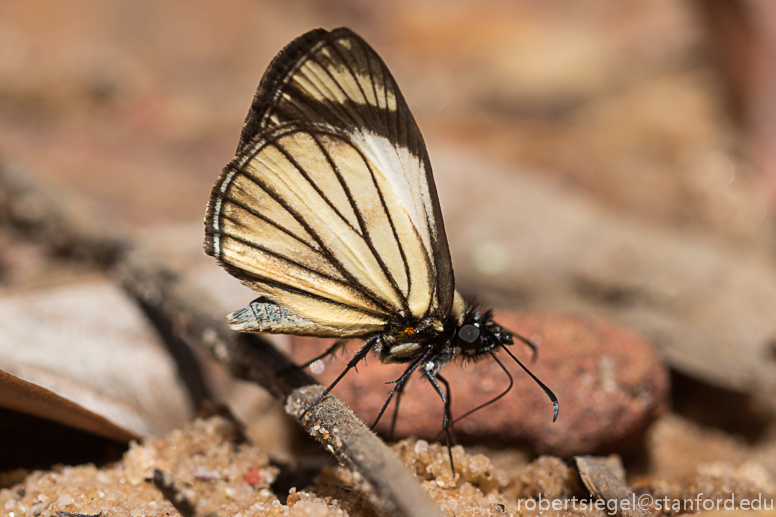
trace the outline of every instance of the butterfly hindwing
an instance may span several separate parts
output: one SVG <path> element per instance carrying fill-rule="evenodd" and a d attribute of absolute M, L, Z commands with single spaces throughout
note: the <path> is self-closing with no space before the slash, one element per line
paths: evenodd
<path fill-rule="evenodd" d="M 261 296 L 245 307 L 236 311 L 229 315 L 228 320 L 231 327 L 236 331 L 249 332 L 259 332 L 300 335 L 312 335 L 320 337 L 358 337 L 369 331 L 381 328 L 379 324 L 372 327 L 364 324 L 357 325 L 352 317 L 346 320 L 347 326 L 337 325 L 336 320 L 333 324 L 324 324 L 308 320 Z"/>
<path fill-rule="evenodd" d="M 273 61 L 260 86 L 246 122 L 237 156 L 225 169 L 214 188 L 208 210 L 206 252 L 216 257 L 230 272 L 261 293 L 264 298 L 321 327 L 318 332 L 311 326 L 302 332 L 323 336 L 323 326 L 341 329 L 341 335 L 361 335 L 377 330 L 392 318 L 436 314 L 442 316 L 450 310 L 454 288 L 450 259 L 429 162 L 420 133 L 393 79 L 381 59 L 366 43 L 346 28 L 330 32 L 315 30 L 295 40 Z"/>

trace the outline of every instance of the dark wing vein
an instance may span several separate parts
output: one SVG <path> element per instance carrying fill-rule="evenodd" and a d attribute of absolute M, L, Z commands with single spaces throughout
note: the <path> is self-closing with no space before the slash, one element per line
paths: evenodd
<path fill-rule="evenodd" d="M 384 87 L 383 89 L 384 95 L 386 126 L 386 130 L 390 132 L 392 128 L 391 119 L 391 112 L 389 100 L 389 94 L 391 89 L 393 88 L 389 88 L 390 82 L 387 78 L 386 71 L 385 66 L 381 64 L 381 72 L 383 76 L 383 83 Z M 389 135 L 393 141 L 396 141 L 396 134 L 389 133 Z"/>
<path fill-rule="evenodd" d="M 354 82 L 358 87 L 367 108 L 371 117 L 376 124 L 379 120 L 374 105 L 370 103 L 368 98 L 364 91 L 358 76 L 354 71 L 351 65 L 340 50 L 339 46 L 335 44 L 330 44 L 330 46 L 333 50 L 339 56 L 340 60 L 347 69 L 353 79 Z M 364 52 L 364 57 L 368 67 L 369 65 L 369 61 L 368 57 Z M 359 45 L 359 49 L 363 52 L 363 48 Z M 375 99 L 377 99 L 377 95 L 375 95 Z M 345 94 L 344 89 L 341 89 Z M 374 89 L 374 83 L 372 83 Z"/>
<path fill-rule="evenodd" d="M 282 153 L 286 158 L 299 172 L 313 188 L 346 225 L 358 233 L 357 229 L 353 227 L 347 219 L 321 188 L 317 184 L 307 172 L 296 160 L 290 152 L 277 140 L 275 140 L 271 144 Z M 308 134 L 312 135 L 312 131 Z"/>
<path fill-rule="evenodd" d="M 238 173 L 246 178 L 264 191 L 277 202 L 290 214 L 294 217 L 297 221 L 319 245 L 321 249 L 320 253 L 328 258 L 330 262 L 350 283 L 350 287 L 354 288 L 379 307 L 388 312 L 391 310 L 384 300 L 374 293 L 355 278 L 343 265 L 336 257 L 332 251 L 327 247 L 318 233 L 309 223 L 304 217 L 291 207 L 289 203 L 280 195 L 258 178 L 239 169 Z"/>
<path fill-rule="evenodd" d="M 339 81 L 335 78 L 330 69 L 330 67 L 321 62 L 317 55 L 313 54 L 311 60 L 315 61 L 324 71 L 346 99 L 350 100 L 354 104 L 358 104 L 348 93 Z M 347 114 L 347 118 L 352 122 L 354 127 L 367 127 L 366 121 L 358 109 L 349 109 L 345 108 L 343 111 Z M 358 85 L 358 79 L 352 73 L 349 66 L 343 62 L 353 77 L 355 83 Z M 355 116 L 357 116 L 361 120 L 356 120 Z M 338 106 L 345 106 L 341 104 Z"/>
<path fill-rule="evenodd" d="M 374 75 L 373 68 L 373 61 L 370 57 L 367 52 L 362 49 L 364 52 L 370 79 L 370 83 L 372 87 L 373 93 L 373 98 L 375 99 L 375 103 L 377 103 L 379 98 L 377 90 L 377 82 Z M 374 117 L 376 122 L 380 120 L 380 114 L 377 106 L 376 105 L 371 108 L 374 113 Z M 379 68 L 379 62 L 378 65 Z"/>
<path fill-rule="evenodd" d="M 334 283 L 345 285 L 341 280 L 311 267 L 279 253 L 267 247 L 244 238 L 232 232 L 224 231 L 222 234 L 251 248 L 258 250 L 283 261 L 320 276 Z"/>
<path fill-rule="evenodd" d="M 255 272 L 245 271 L 234 266 L 227 264 L 224 267 L 234 276 L 266 285 L 280 288 L 291 293 L 322 301 L 326 303 L 338 306 L 348 310 L 357 312 L 377 318 L 385 318 L 385 314 L 380 312 L 370 311 L 364 308 L 342 303 L 298 288 L 298 287 L 279 281 L 275 278 L 261 275 Z M 347 285 L 340 282 L 336 282 L 342 285 Z"/>
<path fill-rule="evenodd" d="M 398 235 L 393 218 L 386 204 L 384 195 L 378 184 L 374 171 L 362 151 L 345 140 L 342 141 L 352 147 L 360 156 L 369 171 L 373 186 L 380 200 L 382 209 L 385 214 L 391 229 L 397 249 L 398 249 L 404 265 L 408 283 L 407 296 L 402 293 L 395 278 L 384 263 L 383 259 L 377 251 L 370 232 L 368 226 L 363 223 L 366 241 L 373 252 L 385 274 L 390 280 L 397 294 L 403 303 L 405 310 L 409 310 L 408 303 L 408 299 L 411 289 L 412 280 L 405 252 Z M 359 222 L 364 220 L 359 214 Z M 353 206 L 355 210 L 358 210 L 357 206 Z"/>
<path fill-rule="evenodd" d="M 408 299 L 401 291 L 396 280 L 387 267 L 382 256 L 377 251 L 369 231 L 369 227 L 344 178 L 339 168 L 328 151 L 313 134 L 313 138 L 334 171 L 353 209 L 360 226 L 363 238 L 398 297 L 401 299 L 405 311 L 408 311 Z M 375 180 L 373 172 L 367 160 L 358 148 L 352 145 L 348 140 L 339 138 L 340 140 L 355 150 L 360 156 L 370 173 L 374 187 L 381 201 L 383 210 L 391 224 L 395 241 L 406 266 L 406 258 L 403 251 L 381 191 Z M 408 285 L 409 283 L 409 273 L 408 275 Z"/>
<path fill-rule="evenodd" d="M 227 198 L 228 202 L 251 214 L 253 216 L 265 222 L 284 234 L 292 238 L 297 242 L 314 252 L 320 255 L 320 251 L 290 231 L 268 218 L 257 212 L 240 201 L 232 198 Z M 229 221 L 246 229 L 250 229 L 245 223 L 245 222 L 225 214 L 221 211 L 220 218 L 220 225 L 222 225 L 224 220 Z M 221 233 L 226 234 L 222 229 Z"/>

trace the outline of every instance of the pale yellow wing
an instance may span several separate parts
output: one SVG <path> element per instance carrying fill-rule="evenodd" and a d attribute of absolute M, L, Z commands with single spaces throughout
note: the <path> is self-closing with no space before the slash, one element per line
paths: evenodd
<path fill-rule="evenodd" d="M 381 329 L 389 320 L 434 315 L 442 319 L 451 309 L 454 286 L 451 264 L 429 162 L 420 133 L 390 73 L 375 52 L 348 29 L 314 31 L 296 40 L 277 57 L 263 79 L 248 118 L 236 158 L 225 168 L 214 188 L 206 219 L 206 249 L 233 274 L 262 294 L 262 303 L 269 301 L 314 324 L 302 332 L 322 336 L 323 326 L 341 329 L 341 335 L 361 335 Z M 279 329 L 256 318 L 256 330 L 292 333 L 293 322 Z"/>

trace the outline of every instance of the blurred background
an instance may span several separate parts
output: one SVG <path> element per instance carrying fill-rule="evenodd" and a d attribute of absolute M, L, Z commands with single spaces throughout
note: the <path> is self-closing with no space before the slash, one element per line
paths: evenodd
<path fill-rule="evenodd" d="M 585 2 L 525 0 L 393 0 L 388 2 L 303 0 L 228 0 L 219 2 L 154 0 L 0 0 L 0 161 L 8 168 L 77 201 L 102 220 L 132 234 L 221 301 L 226 314 L 252 298 L 201 253 L 204 211 L 214 180 L 233 154 L 252 96 L 268 63 L 283 46 L 311 28 L 349 26 L 375 48 L 392 71 L 424 135 L 438 185 L 459 287 L 489 303 L 511 308 L 565 312 L 602 318 L 637 331 L 650 340 L 673 373 L 676 410 L 724 431 L 754 439 L 763 436 L 776 406 L 776 289 L 774 213 L 776 202 L 776 8 L 766 0 L 598 0 Z M 45 245 L 3 228 L 0 236 L 0 317 L 7 330 L 20 320 L 13 307 L 32 307 L 54 287 L 80 285 L 95 274 L 72 262 L 58 260 Z M 23 328 L 3 334 L 6 355 L 19 348 Z"/>
<path fill-rule="evenodd" d="M 251 97 L 268 62 L 285 44 L 313 27 L 349 26 L 376 48 L 396 77 L 427 140 L 433 163 L 446 145 L 559 182 L 624 215 L 659 226 L 711 233 L 738 245 L 771 246 L 769 205 L 776 197 L 772 137 L 774 94 L 770 27 L 775 25 L 773 10 L 763 1 L 596 1 L 587 3 L 524 1 L 447 2 L 263 1 L 192 2 L 184 7 L 175 2 L 5 1 L 0 6 L 0 135 L 4 159 L 24 164 L 45 179 L 77 192 L 103 213 L 138 228 L 200 219 L 214 178 L 231 156 Z"/>

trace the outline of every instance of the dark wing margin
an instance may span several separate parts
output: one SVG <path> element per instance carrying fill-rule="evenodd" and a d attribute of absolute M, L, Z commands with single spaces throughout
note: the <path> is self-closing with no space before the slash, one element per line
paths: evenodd
<path fill-rule="evenodd" d="M 325 29 L 314 29 L 296 38 L 278 53 L 273 59 L 264 74 L 255 94 L 242 131 L 238 148 L 238 152 L 260 132 L 268 126 L 263 120 L 266 108 L 276 102 L 276 98 L 280 92 L 279 83 L 292 72 L 295 65 L 300 59 L 304 59 L 304 54 L 309 50 L 310 46 L 328 34 Z"/>
<path fill-rule="evenodd" d="M 353 285 L 367 297 L 377 298 L 371 308 L 383 313 L 386 304 L 399 312 L 409 304 L 413 315 L 419 316 L 421 302 L 413 288 L 431 290 L 431 296 L 424 308 L 425 313 L 443 318 L 449 313 L 453 302 L 454 280 L 447 241 L 430 164 L 421 134 L 394 79 L 381 59 L 363 40 L 348 29 L 342 28 L 329 32 L 318 28 L 296 39 L 278 54 L 263 77 L 246 120 L 236 157 L 225 169 L 211 196 L 206 223 L 206 252 L 216 257 L 231 273 L 259 290 L 252 279 L 256 273 L 243 267 L 250 257 L 236 265 L 223 257 L 223 223 L 235 214 L 223 215 L 225 191 L 233 188 L 232 180 L 254 164 L 256 157 L 266 153 L 266 142 L 274 138 L 290 169 L 305 170 L 297 162 L 298 143 L 289 138 L 279 142 L 277 129 L 292 127 L 297 132 L 310 136 L 319 149 L 314 151 L 304 142 L 304 152 L 318 154 L 332 172 L 327 180 L 314 172 L 306 180 L 337 214 L 341 222 L 349 224 L 366 243 L 392 288 L 403 300 L 399 303 L 386 302 L 388 288 L 370 287 L 358 282 Z M 346 272 L 353 264 L 339 264 L 306 228 L 304 248 L 308 254 L 316 252 L 327 258 L 314 263 L 345 283 L 352 282 Z M 354 168 L 371 173 L 376 201 L 364 202 L 356 185 L 347 184 Z M 426 267 L 406 257 L 409 252 L 402 244 L 408 231 L 407 218 L 421 245 Z M 363 215 L 377 210 L 378 204 L 387 215 L 392 239 L 384 238 L 385 230 L 376 226 L 377 217 Z M 258 207 L 250 208 L 251 199 L 244 197 L 230 201 L 232 208 L 241 204 L 240 213 L 263 210 Z M 305 216 L 292 213 L 290 226 L 321 225 Z M 249 227 L 259 220 L 279 223 L 271 218 L 279 211 L 254 214 Z M 393 207 L 402 206 L 408 213 L 393 220 L 394 210 L 387 209 L 386 192 Z M 401 273 L 391 244 L 383 244 L 387 240 L 396 241 L 401 259 Z M 327 199 L 327 193 L 332 187 L 339 192 L 339 199 Z M 426 279 L 419 283 L 418 272 L 425 270 Z M 299 240 L 299 231 L 293 232 L 293 239 Z M 345 160 L 341 153 L 354 155 Z M 281 225 L 287 234 L 289 224 Z"/>

